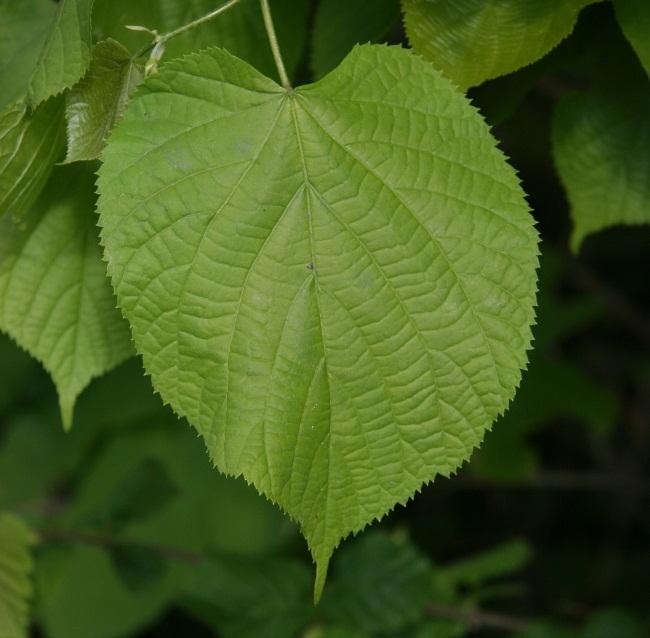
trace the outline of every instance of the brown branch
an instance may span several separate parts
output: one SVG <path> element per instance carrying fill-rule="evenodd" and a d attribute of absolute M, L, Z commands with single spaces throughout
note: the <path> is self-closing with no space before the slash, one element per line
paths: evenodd
<path fill-rule="evenodd" d="M 44 543 L 55 544 L 78 544 L 106 548 L 112 548 L 130 546 L 157 552 L 163 557 L 171 560 L 193 564 L 201 562 L 204 558 L 201 554 L 187 550 L 125 538 L 121 538 L 102 533 L 91 533 L 72 530 L 46 529 L 38 532 L 39 537 Z"/>
<path fill-rule="evenodd" d="M 463 623 L 474 629 L 492 629 L 510 632 L 523 632 L 530 628 L 530 621 L 500 613 L 485 611 L 478 609 L 465 609 L 433 603 L 428 603 L 426 609 L 426 614 L 431 617 L 458 621 Z"/>

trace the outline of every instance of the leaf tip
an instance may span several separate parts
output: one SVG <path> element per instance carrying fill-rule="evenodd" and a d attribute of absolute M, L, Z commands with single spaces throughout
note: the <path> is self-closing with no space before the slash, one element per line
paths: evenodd
<path fill-rule="evenodd" d="M 323 592 L 327 577 L 331 555 L 331 552 L 324 557 L 320 557 L 316 559 L 316 572 L 314 586 L 314 605 L 318 605 L 322 597 Z"/>
<path fill-rule="evenodd" d="M 71 430 L 73 422 L 74 406 L 75 408 L 76 397 L 66 394 L 59 394 L 59 402 L 60 412 L 63 428 L 65 432 L 69 432 Z"/>

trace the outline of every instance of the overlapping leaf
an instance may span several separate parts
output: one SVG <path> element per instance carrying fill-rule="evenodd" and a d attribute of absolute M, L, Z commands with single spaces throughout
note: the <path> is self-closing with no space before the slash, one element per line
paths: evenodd
<path fill-rule="evenodd" d="M 89 71 L 82 81 L 66 95 L 66 108 L 68 141 L 66 162 L 97 159 L 110 132 L 125 110 L 131 93 L 143 79 L 143 66 L 140 62 L 133 60 L 129 52 L 120 44 L 113 40 L 106 40 L 93 47 L 93 55 Z"/>
<path fill-rule="evenodd" d="M 465 88 L 479 84 L 486 80 L 506 74 L 531 63 L 540 58 L 572 32 L 579 10 L 595 0 L 503 0 L 496 2 L 492 0 L 403 0 L 407 33 L 412 47 L 427 58 L 459 86 Z"/>
<path fill-rule="evenodd" d="M 573 249 L 577 251 L 586 235 L 620 224 L 650 224 L 650 105 L 650 84 L 639 65 L 637 73 L 633 64 L 628 64 L 597 79 L 593 90 L 566 96 L 559 102 L 553 126 L 553 139 L 555 162 L 568 196 L 574 225 L 571 241 Z"/>
<path fill-rule="evenodd" d="M 28 81 L 36 64 L 40 51 L 56 10 L 56 5 L 50 0 L 0 0 L 0 86 L 3 90 L 0 94 L 0 110 L 26 94 Z"/>
<path fill-rule="evenodd" d="M 0 217 L 7 214 L 15 219 L 19 219 L 39 195 L 63 149 L 65 133 L 63 99 L 54 98 L 39 106 L 33 113 L 22 99 L 7 107 L 0 115 Z"/>
<path fill-rule="evenodd" d="M 645 0 L 615 0 L 616 15 L 623 30 L 626 36 L 634 48 L 648 75 L 650 75 L 650 3 Z"/>
<path fill-rule="evenodd" d="M 28 606 L 32 591 L 31 576 L 32 567 L 31 546 L 36 540 L 31 530 L 19 519 L 9 514 L 0 514 L 0 637 L 5 638 L 28 638 Z"/>
<path fill-rule="evenodd" d="M 35 107 L 45 100 L 72 86 L 85 74 L 90 61 L 92 38 L 91 17 L 93 0 L 60 0 L 55 18 L 50 28 L 48 36 L 40 52 L 38 60 L 29 83 L 29 97 L 31 105 Z"/>
<path fill-rule="evenodd" d="M 43 364 L 55 381 L 59 394 L 64 425 L 70 426 L 75 399 L 92 378 L 112 368 L 131 353 L 129 330 L 117 311 L 98 246 L 94 212 L 93 174 L 89 171 L 77 171 L 70 167 L 55 171 L 50 182 L 21 224 L 15 225 L 9 215 L 0 219 L 0 327 Z"/>
<path fill-rule="evenodd" d="M 120 305 L 132 325 L 136 345 L 160 395 L 200 431 L 217 466 L 225 473 L 242 475 L 299 521 L 318 565 L 317 595 L 323 584 L 329 558 L 340 538 L 382 516 L 437 475 L 449 475 L 465 460 L 513 395 L 526 361 L 536 288 L 537 237 L 514 171 L 508 166 L 480 116 L 447 80 L 417 56 L 396 47 L 358 46 L 340 67 L 318 83 L 289 92 L 219 48 L 169 63 L 141 88 L 106 148 L 100 179 L 100 220 L 105 253 Z"/>

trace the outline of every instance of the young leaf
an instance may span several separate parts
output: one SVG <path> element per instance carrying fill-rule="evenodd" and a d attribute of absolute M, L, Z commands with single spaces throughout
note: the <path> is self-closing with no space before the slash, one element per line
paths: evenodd
<path fill-rule="evenodd" d="M 94 48 L 89 71 L 80 83 L 66 94 L 66 105 L 68 144 L 66 162 L 97 159 L 104 146 L 107 136 L 122 116 L 132 92 L 143 80 L 143 64 L 131 59 L 130 53 L 119 43 L 113 40 L 107 40 L 97 44 Z"/>
<path fill-rule="evenodd" d="M 0 113 L 0 217 L 9 213 L 16 221 L 24 214 L 40 193 L 62 151 L 64 142 L 64 134 L 63 99 L 53 98 L 31 112 L 23 100 L 16 102 Z"/>
<path fill-rule="evenodd" d="M 617 17 L 623 31 L 635 50 L 645 69 L 647 74 L 650 75 L 650 3 L 646 0 L 615 0 L 614 4 Z"/>
<path fill-rule="evenodd" d="M 32 592 L 31 573 L 33 565 L 30 548 L 36 541 L 35 537 L 31 531 L 20 519 L 8 514 L 1 514 L 0 519 L 0 637 L 5 638 L 27 638 L 29 621 L 28 602 Z"/>
<path fill-rule="evenodd" d="M 650 183 L 648 179 L 650 168 L 650 85 L 640 66 L 636 74 L 619 72 L 600 79 L 591 91 L 567 95 L 558 104 L 553 126 L 553 145 L 556 166 L 568 195 L 574 227 L 571 239 L 572 249 L 578 250 L 584 238 L 590 234 L 618 224 L 650 224 Z"/>
<path fill-rule="evenodd" d="M 337 66 L 355 45 L 379 40 L 385 36 L 393 24 L 397 23 L 400 15 L 400 7 L 399 0 L 376 0 L 370 3 L 365 0 L 322 0 L 318 5 L 313 35 L 313 48 L 312 67 L 316 77 L 320 78 Z"/>
<path fill-rule="evenodd" d="M 580 10 L 595 0 L 502 0 L 498 2 L 487 0 L 466 0 L 462 2 L 450 2 L 446 0 L 403 0 L 407 34 L 412 47 L 430 61 L 463 89 L 479 84 L 486 80 L 510 73 L 539 59 L 571 33 Z"/>
<path fill-rule="evenodd" d="M 0 219 L 0 327 L 43 364 L 53 378 L 58 390 L 64 426 L 70 427 L 75 399 L 92 378 L 106 372 L 131 354 L 128 327 L 117 311 L 98 246 L 94 212 L 94 185 L 92 172 L 62 168 L 56 170 L 41 196 L 18 227 L 8 215 Z"/>
<path fill-rule="evenodd" d="M 56 4 L 49 0 L 0 0 L 0 86 L 3 90 L 0 94 L 0 111 L 26 94 L 28 81 L 36 64 L 40 50 L 56 10 Z"/>
<path fill-rule="evenodd" d="M 90 59 L 92 40 L 91 17 L 93 0 L 60 0 L 55 18 L 52 24 L 46 41 L 40 52 L 39 58 L 29 83 L 29 98 L 31 105 L 35 107 L 48 98 L 58 94 L 74 85 L 86 72 Z"/>
<path fill-rule="evenodd" d="M 136 345 L 160 395 L 200 431 L 217 466 L 225 473 L 242 475 L 299 521 L 318 566 L 317 595 L 324 582 L 329 557 L 341 538 L 378 518 L 440 474 L 449 476 L 468 456 L 512 397 L 526 362 L 536 289 L 537 236 L 518 182 L 476 110 L 438 72 L 417 56 L 397 47 L 357 46 L 339 68 L 318 83 L 288 91 L 219 48 L 168 63 L 141 88 L 106 146 L 99 184 L 99 207 L 105 253 L 120 305 L 132 325 Z"/>

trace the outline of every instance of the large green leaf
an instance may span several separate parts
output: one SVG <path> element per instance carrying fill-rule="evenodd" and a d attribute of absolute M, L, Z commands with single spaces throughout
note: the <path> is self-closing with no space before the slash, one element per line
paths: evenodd
<path fill-rule="evenodd" d="M 275 76 L 276 70 L 267 38 L 258 0 L 244 0 L 239 4 L 218 17 L 171 40 L 167 45 L 164 59 L 169 60 L 211 45 L 219 45 L 247 61 L 267 75 Z M 139 0 L 96 0 L 94 16 L 96 36 L 100 39 L 110 37 L 124 43 L 135 50 L 146 43 L 148 36 L 125 29 L 125 25 L 139 25 L 157 29 L 162 33 L 170 31 L 214 10 L 217 3 L 213 0 Z M 306 42 L 310 0 L 273 0 L 273 13 L 277 26 L 279 39 L 288 73 L 293 76 L 299 62 Z"/>
<path fill-rule="evenodd" d="M 58 389 L 64 426 L 70 427 L 75 399 L 92 378 L 105 372 L 130 355 L 131 351 L 129 330 L 117 311 L 98 246 L 94 212 L 94 184 L 91 170 L 79 171 L 71 166 L 55 170 L 49 184 L 20 225 L 15 225 L 9 215 L 0 219 L 0 327 L 41 362 L 51 375 Z"/>
<path fill-rule="evenodd" d="M 142 86 L 105 149 L 99 184 L 99 207 L 105 253 L 119 303 L 132 325 L 136 345 L 160 395 L 203 434 L 216 465 L 225 473 L 242 475 L 299 521 L 318 566 L 317 592 L 322 588 L 329 558 L 340 539 L 409 499 L 426 481 L 456 471 L 512 397 L 526 362 L 536 288 L 537 236 L 517 179 L 476 110 L 431 65 L 399 47 L 358 46 L 337 70 L 316 84 L 288 91 L 219 48 L 172 62 Z"/>
<path fill-rule="evenodd" d="M 371 41 L 375 42 L 380 40 L 398 20 L 400 15 L 400 0 L 376 0 L 372 3 L 365 0 L 321 0 L 318 5 L 313 34 L 312 68 L 318 79 L 336 67 L 355 45 Z"/>
<path fill-rule="evenodd" d="M 568 196 L 574 226 L 571 238 L 572 249 L 577 250 L 587 235 L 615 225 L 650 223 L 650 103 L 650 85 L 640 66 L 637 73 L 629 72 L 631 64 L 616 72 L 609 73 L 598 79 L 591 91 L 566 95 L 558 104 L 553 127 L 553 139 L 555 162 Z"/>
<path fill-rule="evenodd" d="M 626 36 L 634 48 L 648 75 L 650 75 L 650 3 L 646 0 L 615 0 L 614 3 L 618 20 Z"/>
<path fill-rule="evenodd" d="M 55 17 L 46 40 L 40 52 L 36 66 L 29 82 L 29 98 L 32 106 L 36 106 L 48 98 L 55 95 L 72 86 L 85 74 L 90 61 L 92 38 L 91 17 L 93 0 L 60 0 Z"/>
<path fill-rule="evenodd" d="M 2 90 L 0 94 L 0 110 L 20 98 L 26 93 L 28 81 L 36 64 L 45 37 L 56 10 L 56 4 L 50 0 L 0 0 L 0 86 Z"/>
<path fill-rule="evenodd" d="M 66 162 L 95 159 L 99 156 L 109 133 L 122 116 L 132 92 L 143 79 L 143 64 L 132 59 L 130 53 L 120 44 L 113 40 L 106 40 L 96 45 L 93 49 L 92 59 L 88 73 L 66 96 L 66 107 L 68 142 Z"/>
<path fill-rule="evenodd" d="M 571 33 L 580 10 L 595 0 L 463 0 L 451 2 L 447 0 L 403 0 L 407 33 L 411 45 L 463 89 L 511 72 L 535 61 L 543 56 Z"/>
<path fill-rule="evenodd" d="M 53 98 L 31 112 L 23 100 L 19 100 L 8 107 L 0 114 L 0 217 L 8 213 L 16 220 L 20 218 L 39 195 L 63 149 L 65 133 L 63 100 L 59 98 Z"/>
<path fill-rule="evenodd" d="M 29 618 L 28 609 L 28 603 L 32 590 L 31 578 L 32 560 L 30 547 L 35 543 L 35 537 L 31 531 L 19 518 L 4 513 L 0 517 L 0 638 L 27 638 Z"/>

